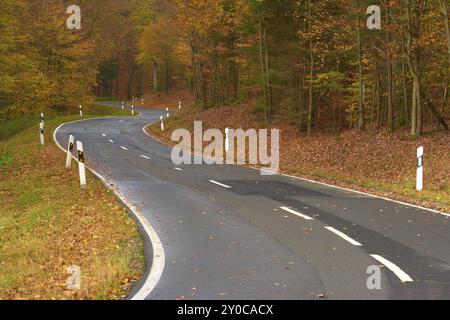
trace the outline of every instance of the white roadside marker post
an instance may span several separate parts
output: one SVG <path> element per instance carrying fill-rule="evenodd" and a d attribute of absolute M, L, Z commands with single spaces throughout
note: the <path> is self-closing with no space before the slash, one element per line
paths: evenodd
<path fill-rule="evenodd" d="M 132 113 L 131 111 L 133 117 L 135 115 L 134 106 L 133 104 L 131 107 L 132 109 Z"/>
<path fill-rule="evenodd" d="M 42 122 L 40 122 L 40 143 L 43 147 L 45 145 L 44 132 L 44 123 Z"/>
<path fill-rule="evenodd" d="M 181 101 L 179 101 L 179 110 L 181 110 Z"/>
<path fill-rule="evenodd" d="M 70 135 L 67 151 L 66 164 L 66 169 L 71 169 L 72 157 L 74 146 L 74 136 L 72 135 Z"/>
<path fill-rule="evenodd" d="M 44 113 L 41 113 L 41 122 L 45 124 Z"/>
<path fill-rule="evenodd" d="M 229 130 L 228 126 L 225 130 L 225 151 L 228 152 L 229 152 L 230 147 L 229 144 Z"/>
<path fill-rule="evenodd" d="M 161 131 L 164 131 L 164 127 L 163 116 L 160 117 L 161 125 Z"/>
<path fill-rule="evenodd" d="M 123 111 L 125 107 L 125 103 L 123 100 L 122 102 L 122 109 Z"/>
<path fill-rule="evenodd" d="M 79 105 L 79 109 L 80 117 L 83 117 L 83 112 L 82 105 Z"/>
<path fill-rule="evenodd" d="M 141 105 L 144 106 L 144 99 L 142 97 L 141 101 Z"/>
<path fill-rule="evenodd" d="M 170 116 L 169 110 L 170 109 L 166 108 L 167 116 L 168 119 Z"/>
<path fill-rule="evenodd" d="M 424 155 L 424 149 L 422 146 L 418 148 L 417 153 L 418 162 L 417 173 L 417 178 L 416 187 L 417 191 L 422 191 L 423 189 L 423 183 L 424 167 L 423 169 L 424 163 L 423 159 Z"/>
<path fill-rule="evenodd" d="M 80 185 L 83 190 L 86 186 L 86 182 L 85 163 L 84 154 L 83 143 L 79 141 L 77 141 L 77 147 L 78 159 L 79 167 Z"/>

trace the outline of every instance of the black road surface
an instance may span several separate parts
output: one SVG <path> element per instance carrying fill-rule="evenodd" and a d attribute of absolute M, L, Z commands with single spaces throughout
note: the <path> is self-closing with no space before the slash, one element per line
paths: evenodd
<path fill-rule="evenodd" d="M 66 145 L 70 134 L 84 143 L 86 163 L 105 177 L 136 207 L 146 216 L 161 240 L 165 254 L 165 267 L 162 275 L 148 299 L 409 299 L 450 299 L 450 228 L 449 217 L 442 214 L 381 199 L 367 195 L 285 176 L 262 176 L 258 171 L 243 167 L 222 165 L 190 165 L 175 167 L 171 160 L 171 149 L 145 135 L 143 131 L 144 126 L 159 119 L 166 112 L 142 109 L 139 117 L 110 118 L 63 125 L 56 135 L 61 145 Z M 367 282 L 374 283 L 367 269 L 372 266 L 379 266 L 381 289 L 369 289 Z"/>

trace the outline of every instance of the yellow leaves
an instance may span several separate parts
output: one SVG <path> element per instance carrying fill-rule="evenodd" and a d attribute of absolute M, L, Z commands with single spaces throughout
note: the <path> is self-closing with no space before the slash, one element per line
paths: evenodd
<path fill-rule="evenodd" d="M 225 9 L 225 5 L 222 1 L 212 0 L 198 0 L 190 1 L 176 0 L 177 14 L 175 20 L 184 36 L 186 38 L 198 37 L 199 39 L 211 37 L 215 35 L 234 33 L 242 22 L 245 14 L 250 11 L 247 1 L 232 1 L 233 9 L 229 8 Z"/>
<path fill-rule="evenodd" d="M 178 10 L 177 21 L 181 26 L 185 27 L 185 31 L 188 31 L 201 34 L 205 34 L 211 31 L 217 26 L 218 22 L 223 15 L 223 8 L 220 2 L 215 0 L 195 0 L 191 1 L 175 0 Z"/>
<path fill-rule="evenodd" d="M 8 34 L 14 42 L 6 41 L 3 27 L 0 37 L 5 46 L 0 45 L 0 54 L 1 58 L 0 69 L 0 96 L 14 112 L 31 114 L 48 107 L 69 105 L 73 97 L 89 96 L 96 79 L 95 61 L 97 57 L 93 53 L 94 45 L 89 36 L 83 37 L 80 32 L 68 32 L 64 25 L 65 21 L 64 17 L 65 7 L 57 1 L 43 3 L 39 1 L 24 1 L 22 6 L 17 7 L 14 11 L 13 19 L 8 22 L 10 29 Z M 0 24 L 6 13 L 1 10 L 0 15 Z"/>

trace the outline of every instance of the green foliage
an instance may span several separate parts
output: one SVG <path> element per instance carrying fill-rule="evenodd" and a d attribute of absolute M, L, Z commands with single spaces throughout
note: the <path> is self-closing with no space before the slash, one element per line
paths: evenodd
<path fill-rule="evenodd" d="M 38 116 L 28 117 L 30 116 L 26 116 L 24 117 L 20 117 L 9 121 L 0 125 L 0 141 L 5 140 L 22 131 L 25 129 L 30 127 L 39 123 L 39 118 Z"/>
<path fill-rule="evenodd" d="M 40 122 L 40 114 L 31 115 L 21 114 L 16 116 L 7 122 L 2 122 L 0 125 L 0 141 L 6 140 L 28 128 L 35 126 Z M 91 115 L 94 116 L 126 116 L 131 113 L 127 110 L 123 110 L 100 105 L 89 105 L 84 108 L 85 112 L 85 116 Z M 54 119 L 59 116 L 68 115 L 77 115 L 79 110 L 75 107 L 57 111 L 53 110 L 44 110 L 45 118 L 46 121 Z M 111 101 L 109 98 L 107 101 Z"/>
<path fill-rule="evenodd" d="M 264 113 L 265 109 L 265 103 L 264 99 L 258 99 L 256 102 L 255 106 L 254 111 L 258 113 Z"/>
<path fill-rule="evenodd" d="M 102 102 L 121 101 L 121 100 L 111 96 L 105 96 L 103 97 L 96 97 L 96 102 Z"/>
<path fill-rule="evenodd" d="M 138 33 L 141 33 L 144 29 L 146 25 L 147 25 L 153 20 L 154 16 L 154 1 L 150 0 L 138 0 L 135 8 L 132 14 L 132 19 L 135 24 Z"/>
<path fill-rule="evenodd" d="M 5 167 L 12 163 L 13 159 L 13 158 L 10 154 L 6 153 L 2 153 L 4 154 L 0 154 L 0 168 Z"/>
<path fill-rule="evenodd" d="M 331 72 L 317 74 L 313 82 L 315 87 L 319 92 L 336 93 L 340 94 L 346 92 L 345 80 L 348 80 L 343 73 L 338 72 L 334 71 L 329 71 Z"/>

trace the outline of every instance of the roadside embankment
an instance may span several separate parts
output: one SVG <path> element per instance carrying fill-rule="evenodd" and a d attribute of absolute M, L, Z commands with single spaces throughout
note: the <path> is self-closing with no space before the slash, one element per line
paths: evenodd
<path fill-rule="evenodd" d="M 62 123 L 78 120 L 80 116 L 55 116 L 45 121 L 45 148 L 39 145 L 38 121 L 34 126 L 27 125 L 22 128 L 14 128 L 14 134 L 7 139 L 0 141 L 0 299 L 121 299 L 126 297 L 131 287 L 143 272 L 143 244 L 135 222 L 116 198 L 96 179 L 88 172 L 88 187 L 84 190 L 80 190 L 77 167 L 73 165 L 73 169 L 69 171 L 65 169 L 65 155 L 57 148 L 52 139 L 53 131 Z M 69 266 L 79 266 L 81 273 L 81 290 L 68 290 L 67 279 L 72 275 L 67 272 Z M 95 106 L 83 118 L 113 115 L 128 115 L 129 112 L 105 107 Z"/>
<path fill-rule="evenodd" d="M 280 129 L 281 140 L 280 145 L 280 168 L 282 173 L 367 192 L 377 195 L 445 211 L 450 213 L 450 134 L 441 132 L 427 134 L 419 139 L 411 139 L 406 131 L 398 131 L 393 134 L 382 131 L 372 131 L 362 132 L 353 130 L 331 133 L 317 133 L 309 137 L 302 133 L 293 125 L 275 121 L 272 127 Z M 236 129 L 263 128 L 263 117 L 248 106 L 214 108 L 204 111 L 194 107 L 187 106 L 165 121 L 165 131 L 161 132 L 159 122 L 147 127 L 148 133 L 169 144 L 173 144 L 170 140 L 172 131 L 178 128 L 186 128 L 192 132 L 194 121 L 203 121 L 203 130 L 214 128 L 223 130 L 227 127 Z M 416 154 L 418 146 L 425 146 L 425 189 L 421 192 L 415 191 L 416 165 Z"/>

